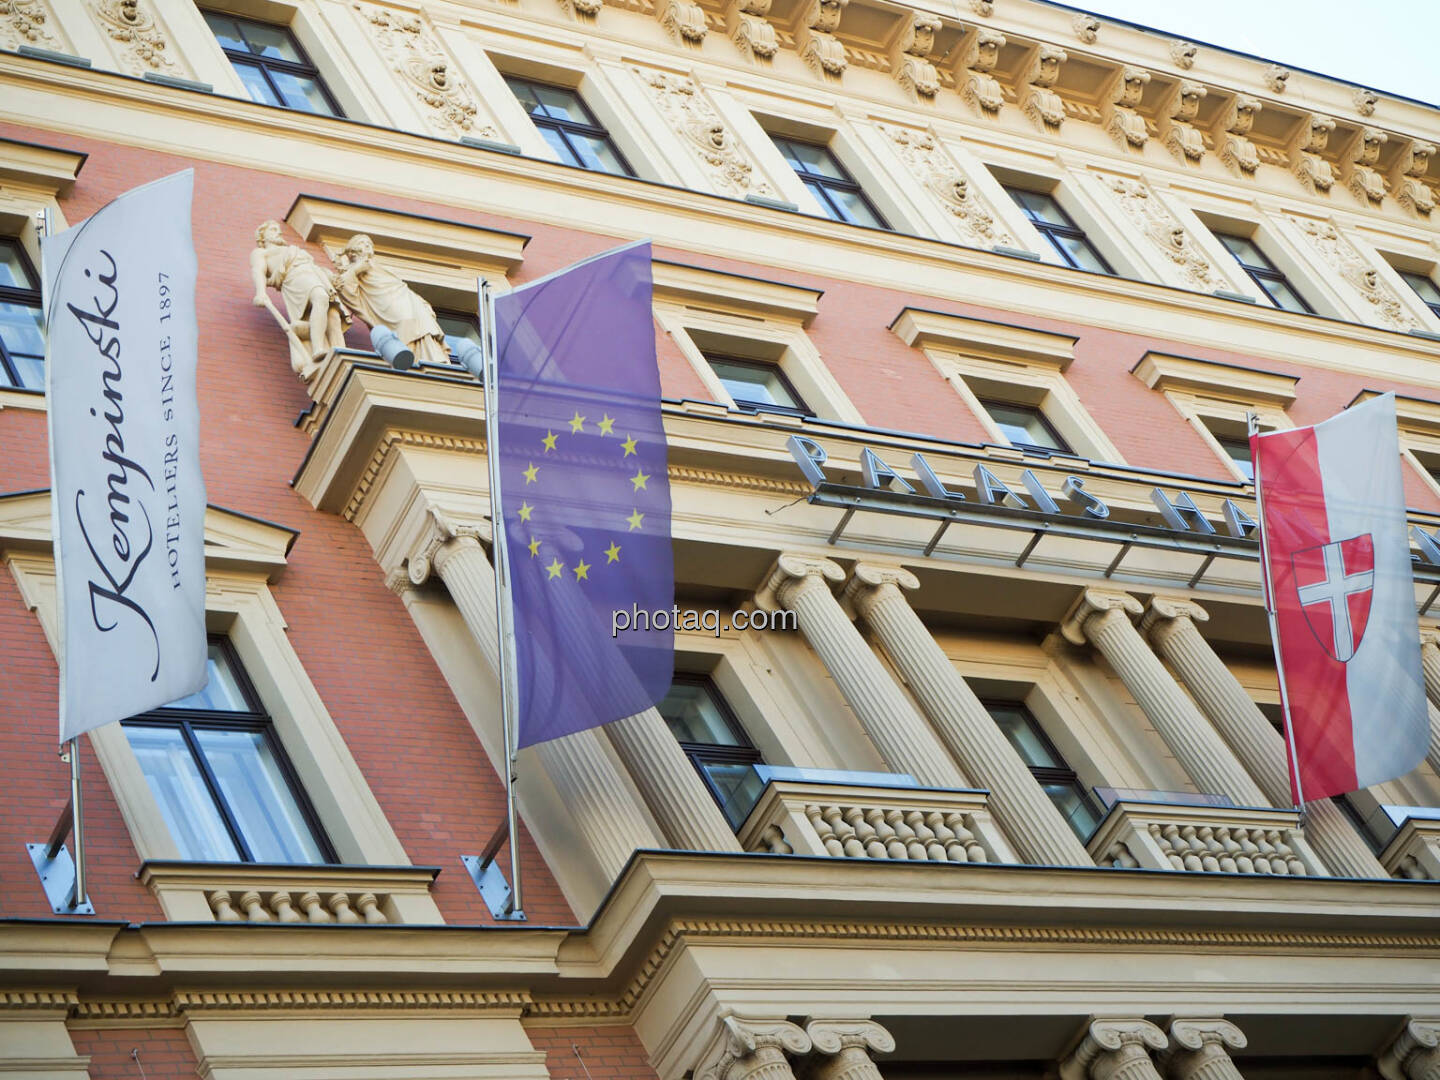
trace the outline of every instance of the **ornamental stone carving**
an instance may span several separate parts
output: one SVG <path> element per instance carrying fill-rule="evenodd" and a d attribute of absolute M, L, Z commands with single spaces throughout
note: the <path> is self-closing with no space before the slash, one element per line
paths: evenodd
<path fill-rule="evenodd" d="M 1150 1056 L 1150 1051 L 1164 1050 L 1167 1045 L 1166 1035 L 1153 1024 L 1141 1018 L 1093 1019 L 1079 1044 L 1059 1065 L 1060 1080 L 1160 1080 Z"/>
<path fill-rule="evenodd" d="M 1065 117 L 1063 100 L 1053 89 L 1059 77 L 1060 67 L 1068 57 L 1065 51 L 1055 46 L 1041 43 L 1034 48 L 1029 59 L 1020 92 L 1022 109 L 1037 127 L 1050 134 L 1058 134 Z"/>
<path fill-rule="evenodd" d="M 813 1070 L 814 1080 L 883 1080 L 872 1059 L 871 1054 L 893 1052 L 896 1044 L 892 1035 L 872 1019 L 855 1020 L 813 1020 L 806 1024 L 806 1033 L 810 1036 L 815 1053 L 829 1057 Z"/>
<path fill-rule="evenodd" d="M 1420 216 L 1428 217 L 1434 208 L 1436 200 L 1434 190 L 1423 178 L 1427 173 L 1430 157 L 1436 153 L 1436 147 L 1432 144 L 1420 141 L 1412 141 L 1398 156 L 1391 175 L 1392 187 L 1398 203 L 1407 210 Z"/>
<path fill-rule="evenodd" d="M 1424 1019 L 1409 1017 L 1401 1032 L 1377 1059 L 1378 1070 L 1386 1080 L 1433 1080 L 1440 1070 L 1440 1018 Z"/>
<path fill-rule="evenodd" d="M 1181 80 L 1170 93 L 1161 109 L 1160 131 L 1166 147 L 1176 157 L 1183 161 L 1200 162 L 1206 150 L 1204 135 L 1193 124 L 1201 102 L 1207 95 L 1208 91 L 1202 84 L 1188 80 Z"/>
<path fill-rule="evenodd" d="M 1248 1042 L 1242 1031 L 1231 1022 L 1220 1018 L 1206 1019 L 1174 1019 L 1169 1026 L 1171 1047 L 1164 1059 L 1165 1070 L 1170 1080 L 1243 1080 L 1230 1055 L 1230 1051 L 1244 1049 Z"/>
<path fill-rule="evenodd" d="M 1100 21 L 1093 16 L 1082 12 L 1077 12 L 1072 19 L 1072 27 L 1080 41 L 1091 45 L 1097 41 L 1100 28 Z"/>
<path fill-rule="evenodd" d="M 848 66 L 848 59 L 843 45 L 834 34 L 849 0 L 812 0 L 802 21 L 803 25 L 797 37 L 801 57 L 818 75 L 831 81 L 838 80 Z"/>
<path fill-rule="evenodd" d="M 334 257 L 338 273 L 335 280 L 340 299 L 345 308 L 370 326 L 389 328 L 411 350 L 414 360 L 422 364 L 445 365 L 449 363 L 449 354 L 442 330 L 430 304 L 412 289 L 400 275 L 376 258 L 373 240 L 366 234 L 356 233 Z"/>
<path fill-rule="evenodd" d="M 432 31 L 421 17 L 370 4 L 355 3 L 354 7 L 369 25 L 372 39 L 383 58 L 423 107 L 421 114 L 434 132 L 454 139 L 466 134 L 487 138 L 498 138 L 498 131 L 490 126 L 476 127 L 477 107 L 476 96 L 446 54 Z"/>
<path fill-rule="evenodd" d="M 781 555 L 755 599 L 756 605 L 766 610 L 775 610 L 788 607 L 794 596 L 803 590 L 823 588 L 829 591 L 831 584 L 839 584 L 845 580 L 846 574 L 838 564 L 826 558 L 790 553 Z"/>
<path fill-rule="evenodd" d="M 285 243 L 280 222 L 268 219 L 257 227 L 256 246 L 250 254 L 250 270 L 254 290 L 253 305 L 269 309 L 288 339 L 291 369 L 307 382 L 318 373 L 336 350 L 345 347 L 344 332 L 351 318 L 340 298 L 334 271 L 316 263 L 308 251 Z M 267 287 L 280 291 L 286 310 L 283 317 L 268 297 Z"/>
<path fill-rule="evenodd" d="M 568 15 L 579 20 L 586 21 L 596 18 L 603 7 L 603 0 L 559 0 L 562 10 Z"/>
<path fill-rule="evenodd" d="M 1095 589 L 1091 588 L 1084 591 L 1061 622 L 1059 628 L 1062 635 L 1066 640 L 1078 646 L 1086 645 L 1088 641 L 1086 626 L 1090 619 L 1114 611 L 1120 611 L 1127 615 L 1141 615 L 1144 609 L 1140 602 L 1128 593 Z"/>
<path fill-rule="evenodd" d="M 1169 45 L 1169 53 L 1173 62 L 1182 69 L 1187 70 L 1191 69 L 1194 65 L 1198 51 L 1198 46 L 1193 43 L 1177 39 L 1171 41 Z"/>
<path fill-rule="evenodd" d="M 1105 183 L 1130 218 L 1182 273 L 1188 283 L 1195 288 L 1206 292 L 1225 287 L 1225 283 L 1180 223 L 1164 206 L 1156 195 L 1141 181 L 1123 177 L 1109 177 Z"/>
<path fill-rule="evenodd" d="M 998 32 L 976 27 L 967 37 L 961 66 L 965 69 L 964 81 L 961 90 L 962 99 L 980 114 L 997 115 L 1004 102 L 1003 92 L 998 81 L 991 73 L 997 64 L 999 51 L 1006 43 L 1006 38 Z"/>
<path fill-rule="evenodd" d="M 448 553 L 443 550 L 456 544 L 477 544 L 491 540 L 491 527 L 488 521 L 473 523 L 457 523 L 437 508 L 429 507 L 422 531 L 406 557 L 406 567 L 409 580 L 413 586 L 423 585 L 434 571 L 438 573 Z"/>
<path fill-rule="evenodd" d="M 1146 121 L 1137 110 L 1151 76 L 1150 71 L 1127 65 L 1121 68 L 1114 77 L 1110 92 L 1110 103 L 1106 109 L 1106 128 L 1121 144 L 1143 149 L 1149 137 Z"/>
<path fill-rule="evenodd" d="M 1244 175 L 1253 176 L 1260 163 L 1258 151 L 1247 136 L 1253 126 L 1255 116 L 1260 112 L 1263 106 L 1259 100 L 1238 94 L 1228 105 L 1222 126 L 1227 133 L 1221 152 L 1221 160 L 1230 169 Z"/>
<path fill-rule="evenodd" d="M 721 1029 L 712 1040 L 693 1073 L 694 1080 L 794 1080 L 786 1055 L 806 1054 L 812 1047 L 811 1037 L 798 1026 L 785 1020 L 759 1020 L 728 1016 L 721 1020 Z"/>
<path fill-rule="evenodd" d="M 1292 169 L 1301 182 L 1307 189 L 1319 194 L 1329 193 L 1334 181 L 1334 174 L 1329 162 L 1320 155 L 1327 148 L 1329 136 L 1337 124 L 1333 118 L 1317 114 L 1310 114 L 1302 119 L 1301 127 L 1291 142 L 1289 149 Z"/>
<path fill-rule="evenodd" d="M 727 34 L 747 59 L 769 61 L 778 52 L 778 42 L 776 33 L 765 17 L 770 11 L 772 0 L 731 0 L 726 13 Z"/>
<path fill-rule="evenodd" d="M 943 25 L 939 17 L 914 10 L 908 16 L 891 55 L 892 70 L 901 86 L 913 99 L 933 100 L 940 89 L 939 76 L 933 63 L 927 58 L 934 49 L 935 37 Z"/>
<path fill-rule="evenodd" d="M 1388 140 L 1386 132 L 1366 126 L 1358 132 L 1351 145 L 1345 170 L 1347 186 L 1361 202 L 1374 206 L 1381 205 L 1388 186 L 1384 177 L 1374 166 L 1378 160 L 1381 149 Z"/>
<path fill-rule="evenodd" d="M 1265 70 L 1263 77 L 1266 86 L 1273 92 L 1279 94 L 1285 91 L 1291 73 L 1289 69 L 1276 64 L 1270 64 Z"/>
<path fill-rule="evenodd" d="M 122 66 L 129 74 L 142 74 L 146 71 L 172 71 L 176 65 L 167 51 L 167 43 L 164 35 L 154 18 L 140 0 L 99 0 L 90 8 L 108 36 L 124 46 Z"/>
<path fill-rule="evenodd" d="M 1416 328 L 1420 325 L 1404 308 L 1396 294 L 1380 277 L 1378 273 L 1331 223 L 1312 219 L 1293 219 L 1307 237 L 1314 250 L 1350 285 L 1372 306 L 1381 325 L 1397 330 Z"/>
<path fill-rule="evenodd" d="M 0 45 L 12 51 L 23 45 L 28 45 L 63 50 L 64 44 L 50 29 L 56 25 L 52 12 L 44 0 L 0 0 L 0 39 Z"/>
<path fill-rule="evenodd" d="M 687 46 L 697 48 L 702 45 L 708 30 L 705 13 L 699 4 L 686 0 L 662 0 L 656 6 L 656 13 L 661 25 L 673 39 Z"/>
<path fill-rule="evenodd" d="M 719 192 L 737 197 L 753 193 L 774 198 L 775 192 L 769 184 L 755 177 L 753 166 L 741 149 L 737 140 L 705 97 L 703 91 L 692 79 L 676 74 L 632 68 L 649 89 L 671 128 L 691 149 L 706 168 Z"/>
<path fill-rule="evenodd" d="M 970 0 L 970 6 L 974 14 L 984 17 L 991 17 L 994 13 L 994 0 Z"/>
<path fill-rule="evenodd" d="M 997 225 L 992 213 L 969 188 L 967 180 L 933 133 L 910 128 L 882 123 L 879 128 L 889 139 L 900 157 L 910 171 L 955 219 L 968 243 L 982 247 L 1015 246 L 1014 238 L 1005 230 Z"/>
<path fill-rule="evenodd" d="M 1376 92 L 1363 88 L 1355 88 L 1352 97 L 1353 104 L 1360 115 L 1368 117 L 1373 115 L 1379 100 L 1379 96 Z"/>

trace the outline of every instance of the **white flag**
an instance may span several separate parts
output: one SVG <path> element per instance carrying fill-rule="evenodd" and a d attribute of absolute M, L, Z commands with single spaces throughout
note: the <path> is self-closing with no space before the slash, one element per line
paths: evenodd
<path fill-rule="evenodd" d="M 199 690 L 206 682 L 204 546 L 205 491 L 198 458 L 196 262 L 191 233 L 192 170 L 131 190 L 70 230 L 45 238 L 42 247 L 47 343 L 46 370 L 51 462 L 53 528 L 61 629 L 60 740 L 165 704 Z"/>

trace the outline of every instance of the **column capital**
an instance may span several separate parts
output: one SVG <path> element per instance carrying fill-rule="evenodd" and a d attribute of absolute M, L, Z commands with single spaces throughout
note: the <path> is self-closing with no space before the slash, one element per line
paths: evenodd
<path fill-rule="evenodd" d="M 809 581 L 817 583 L 828 589 L 831 582 L 837 584 L 845 580 L 845 573 L 839 565 L 831 560 L 817 556 L 793 553 L 787 553 L 779 556 L 755 598 L 757 606 L 771 611 L 787 607 L 787 600 L 797 586 Z"/>
<path fill-rule="evenodd" d="M 1169 1026 L 1169 1034 L 1177 1050 L 1199 1051 L 1209 1044 L 1236 1050 L 1244 1049 L 1248 1044 L 1246 1036 L 1235 1024 L 1222 1018 L 1205 1018 L 1201 1019 L 1173 1019 Z"/>
<path fill-rule="evenodd" d="M 1152 596 L 1146 608 L 1140 624 L 1141 632 L 1148 635 L 1164 630 L 1167 625 L 1180 618 L 1187 618 L 1194 622 L 1204 622 L 1209 620 L 1208 612 L 1198 604 L 1187 599 L 1162 596 Z"/>
<path fill-rule="evenodd" d="M 1385 1080 L 1427 1080 L 1440 1070 L 1440 1018 L 1420 1018 L 1409 1017 L 1400 1033 L 1378 1057 L 1376 1066 Z"/>
<path fill-rule="evenodd" d="M 889 1053 L 894 1051 L 896 1044 L 893 1036 L 877 1022 L 867 1019 L 846 1020 L 836 1019 L 813 1019 L 806 1023 L 805 1030 L 812 1042 L 815 1051 L 826 1054 L 837 1054 L 843 1049 L 854 1047 L 875 1053 Z"/>
<path fill-rule="evenodd" d="M 708 1046 L 693 1074 L 695 1080 L 741 1080 L 766 1063 L 783 1062 L 785 1054 L 797 1055 L 807 1053 L 812 1047 L 811 1037 L 796 1024 L 782 1019 L 765 1020 L 726 1016 L 720 1021 L 720 1028 Z"/>
<path fill-rule="evenodd" d="M 872 563 L 857 563 L 841 593 L 841 602 L 863 616 L 885 585 L 893 585 L 902 590 L 914 590 L 919 588 L 919 578 L 905 567 Z"/>
<path fill-rule="evenodd" d="M 1078 1045 L 1058 1064 L 1060 1080 L 1108 1080 L 1129 1060 L 1149 1060 L 1149 1050 L 1163 1050 L 1169 1044 L 1165 1035 L 1156 1025 L 1141 1018 L 1098 1018 L 1091 1021 Z M 1155 1073 L 1151 1064 L 1148 1071 Z"/>
<path fill-rule="evenodd" d="M 1244 1048 L 1249 1041 L 1235 1024 L 1220 1018 L 1173 1019 L 1168 1027 L 1172 1047 L 1160 1058 L 1169 1080 L 1242 1080 L 1230 1056 L 1230 1051 Z"/>
<path fill-rule="evenodd" d="M 454 541 L 478 544 L 492 540 L 491 523 L 485 519 L 457 521 L 434 506 L 426 508 L 424 522 L 407 553 L 405 561 L 410 582 L 414 585 L 421 585 L 428 579 L 432 571 L 438 572 L 444 560 L 443 549 Z"/>
<path fill-rule="evenodd" d="M 1420 628 L 1420 641 L 1422 646 L 1432 645 L 1440 648 L 1440 627 L 1422 625 Z"/>
<path fill-rule="evenodd" d="M 1130 615 L 1140 615 L 1144 609 L 1135 597 L 1126 592 L 1089 588 L 1084 590 L 1060 623 L 1060 630 L 1065 639 L 1076 645 L 1084 645 L 1086 641 L 1085 624 L 1090 618 L 1116 609 Z"/>

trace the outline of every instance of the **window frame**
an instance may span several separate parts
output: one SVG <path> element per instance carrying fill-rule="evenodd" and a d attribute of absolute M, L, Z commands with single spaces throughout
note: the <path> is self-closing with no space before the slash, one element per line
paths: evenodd
<path fill-rule="evenodd" d="M 446 318 L 466 321 L 475 329 L 478 338 L 482 332 L 477 314 L 458 309 L 437 307 L 431 306 L 438 322 Z M 446 346 L 451 366 L 462 370 L 458 356 Z M 442 335 L 444 331 L 443 322 L 441 324 Z"/>
<path fill-rule="evenodd" d="M 827 218 L 838 223 L 894 231 L 875 203 L 831 148 L 828 142 L 818 142 L 767 131 L 781 157 L 818 204 Z M 840 177 L 833 177 L 801 169 L 792 158 L 796 156 L 787 152 L 784 142 L 823 151 Z M 878 224 L 873 225 L 849 220 L 828 193 L 832 190 L 856 195 Z"/>
<path fill-rule="evenodd" d="M 0 389 L 44 392 L 44 386 L 32 387 L 23 384 L 11 356 L 11 351 L 0 334 L 0 374 L 8 383 Z M 38 284 L 32 289 L 22 289 L 11 286 L 0 286 L 0 302 L 29 307 L 39 310 L 43 309 L 42 290 Z M 14 249 L 25 273 L 29 275 L 30 280 L 39 283 L 40 279 L 24 246 L 17 237 L 0 237 L 0 244 Z M 43 373 L 45 358 L 43 351 L 39 358 Z M 41 327 L 42 345 L 44 336 L 43 318 Z"/>
<path fill-rule="evenodd" d="M 1091 273 L 1097 273 L 1093 269 L 1079 265 L 1063 245 L 1057 242 L 1055 237 L 1064 237 L 1081 242 L 1103 268 L 1103 273 L 1109 276 L 1118 276 L 1111 262 L 1065 209 L 1053 191 L 1040 191 L 1014 184 L 1002 183 L 1002 187 L 1014 202 L 1026 220 L 1040 235 L 1067 267 Z M 1063 222 L 1057 223 L 1038 217 L 1020 197 L 1021 193 L 1047 199 Z"/>
<path fill-rule="evenodd" d="M 1247 236 L 1212 226 L 1208 226 L 1222 248 L 1230 254 L 1274 309 L 1300 314 L 1317 314 L 1317 310 L 1262 247 L 1253 235 Z M 1283 306 L 1278 302 L 1266 282 L 1283 284 L 1301 305 L 1303 311 L 1295 312 L 1293 308 Z M 1266 265 L 1256 266 L 1244 261 L 1226 240 L 1237 240 L 1249 244 L 1259 255 Z"/>
<path fill-rule="evenodd" d="M 273 720 L 264 710 L 254 686 L 228 636 L 223 634 L 209 634 L 207 644 L 219 647 L 247 705 L 247 710 L 212 710 L 163 707 L 121 721 L 121 727 L 178 729 L 189 751 L 242 862 L 250 865 L 257 862 L 209 761 L 195 734 L 195 729 L 254 732 L 261 732 L 322 857 L 322 863 L 303 863 L 295 865 L 340 865 L 337 854 L 275 730 Z"/>
<path fill-rule="evenodd" d="M 671 686 L 680 685 L 698 687 L 704 691 L 736 741 L 736 745 L 688 742 L 675 738 L 678 744 L 700 777 L 707 790 L 724 813 L 725 799 L 703 767 L 707 764 L 731 764 L 754 765 L 764 764 L 763 752 L 756 747 L 726 699 L 710 676 L 705 674 L 678 672 L 672 678 Z"/>
<path fill-rule="evenodd" d="M 1051 740 L 1029 706 L 1022 699 L 986 696 L 979 700 L 1003 736 L 1004 732 L 991 710 L 997 708 L 1015 711 L 1021 714 L 1031 732 L 1041 743 L 1055 761 L 1065 762 L 1064 766 L 1039 766 L 1031 764 L 1015 751 L 1042 789 L 1046 784 L 1070 786 L 1076 793 L 1081 803 L 1091 814 L 1095 823 L 1089 832 L 1079 839 L 1085 844 L 1105 818 L 1106 814 L 1094 798 L 1092 793 Z M 1071 819 L 1062 814 L 1068 825 Z"/>
<path fill-rule="evenodd" d="M 328 115 L 295 108 L 284 103 L 286 97 L 280 91 L 271 75 L 271 68 L 286 74 L 312 79 L 332 111 L 329 115 L 345 119 L 345 113 L 315 64 L 289 25 L 206 8 L 200 8 L 202 19 L 208 15 L 234 20 L 243 37 L 245 22 L 282 31 L 300 58 L 299 62 L 264 56 L 250 52 L 241 53 L 228 48 L 222 43 L 206 18 L 205 24 L 231 66 L 245 65 L 259 70 L 266 85 L 278 100 L 273 103 L 259 103 L 317 116 Z"/>
<path fill-rule="evenodd" d="M 793 407 L 738 398 L 730 394 L 734 406 L 741 411 L 756 413 L 768 413 L 808 418 L 817 416 L 785 373 L 780 362 L 754 359 L 732 354 L 702 350 L 701 355 L 714 371 L 713 363 L 717 361 L 756 370 L 761 370 L 774 374 L 784 389 L 797 404 Z M 716 376 L 724 384 L 724 380 L 717 371 Z"/>
<path fill-rule="evenodd" d="M 1040 405 L 986 396 L 977 395 L 977 399 L 997 428 L 1001 428 L 1000 421 L 990 412 L 991 406 L 999 406 L 1007 408 L 1023 410 L 1032 415 L 1040 424 L 1057 445 L 1052 447 L 1025 442 L 1017 442 L 1006 436 L 1009 445 L 1032 454 L 1078 456 L 1067 440 L 1063 437 Z"/>
<path fill-rule="evenodd" d="M 549 129 L 557 132 L 573 160 L 560 163 L 591 172 L 637 178 L 638 174 L 608 129 L 602 125 L 591 108 L 577 88 L 502 72 L 503 81 L 524 114 L 537 129 Z M 516 82 L 532 88 L 542 88 L 570 95 L 588 120 L 586 123 L 547 115 L 538 117 L 526 107 L 515 90 Z M 625 172 L 615 173 L 608 170 L 593 169 L 583 163 L 583 157 L 577 153 L 570 138 L 572 134 L 598 139 L 604 142 L 622 166 Z M 535 95 L 542 108 L 546 107 Z"/>
<path fill-rule="evenodd" d="M 1432 274 L 1413 270 L 1408 270 L 1396 267 L 1396 272 L 1417 297 L 1423 305 L 1431 311 L 1436 317 L 1440 319 L 1440 288 Z M 1416 284 L 1416 280 L 1426 282 L 1437 294 L 1437 299 L 1433 301 L 1427 299 Z"/>

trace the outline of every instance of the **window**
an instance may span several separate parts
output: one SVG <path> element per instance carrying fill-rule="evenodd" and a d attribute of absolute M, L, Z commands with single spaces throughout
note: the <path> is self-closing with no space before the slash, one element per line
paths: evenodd
<path fill-rule="evenodd" d="M 676 675 L 670 689 L 658 708 L 681 747 L 699 773 L 732 826 L 738 829 L 762 792 L 763 784 L 752 766 L 763 762 L 761 754 L 750 742 L 743 729 L 711 681 L 704 676 Z"/>
<path fill-rule="evenodd" d="M 214 12 L 203 12 L 205 19 L 252 99 L 257 102 L 322 115 L 339 116 L 343 114 L 298 42 L 286 27 Z"/>
<path fill-rule="evenodd" d="M 1100 821 L 1100 815 L 1074 771 L 1063 760 L 1024 703 L 1009 701 L 986 701 L 985 707 L 1077 836 L 1083 841 L 1087 841 Z"/>
<path fill-rule="evenodd" d="M 0 240 L 0 386 L 44 390 L 44 346 L 41 296 L 36 276 L 23 248 L 15 239 Z"/>
<path fill-rule="evenodd" d="M 1216 231 L 1215 236 L 1234 256 L 1251 279 L 1267 298 L 1278 308 L 1289 311 L 1308 313 L 1314 313 L 1314 309 L 1290 284 L 1285 276 L 1251 239 Z"/>
<path fill-rule="evenodd" d="M 775 145 L 819 204 L 824 214 L 837 221 L 879 228 L 890 228 L 886 222 L 855 181 L 826 146 L 772 135 Z"/>
<path fill-rule="evenodd" d="M 1052 195 L 1006 186 L 1007 191 L 1064 263 L 1071 267 L 1108 274 L 1114 273 L 1109 263 L 1087 237 L 1085 233 L 1064 210 Z"/>
<path fill-rule="evenodd" d="M 980 402 L 1010 444 L 1020 449 L 1072 453 L 1071 449 L 1038 407 L 1001 401 L 987 400 L 982 398 Z"/>
<path fill-rule="evenodd" d="M 209 649 L 208 683 L 202 690 L 161 709 L 124 721 L 123 729 L 175 841 L 185 860 L 208 862 L 335 863 L 334 854 L 299 786 L 232 648 L 222 639 L 212 639 Z"/>
<path fill-rule="evenodd" d="M 1440 289 L 1431 277 L 1422 273 L 1400 270 L 1399 274 L 1436 316 L 1440 318 Z"/>
<path fill-rule="evenodd" d="M 628 176 L 636 175 L 604 128 L 599 123 L 576 91 L 506 76 L 505 81 L 543 137 L 563 163 L 596 171 Z"/>
<path fill-rule="evenodd" d="M 1248 482 L 1254 483 L 1254 467 L 1250 444 L 1248 438 L 1232 438 L 1217 435 L 1216 440 L 1222 449 L 1229 457 L 1236 468 Z"/>
<path fill-rule="evenodd" d="M 471 348 L 480 349 L 482 345 L 479 327 L 475 316 L 459 312 L 444 310 L 436 310 L 435 314 L 444 336 L 452 363 L 458 363 L 461 353 Z"/>
<path fill-rule="evenodd" d="M 738 408 L 746 410 L 783 413 L 804 416 L 813 415 L 777 364 L 707 353 L 704 357 Z"/>

